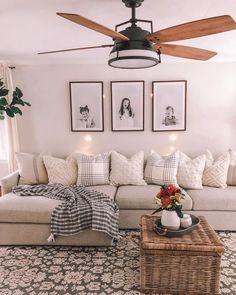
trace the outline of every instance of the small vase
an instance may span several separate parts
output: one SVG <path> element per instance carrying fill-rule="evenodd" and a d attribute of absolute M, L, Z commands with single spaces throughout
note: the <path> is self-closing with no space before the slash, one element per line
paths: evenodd
<path fill-rule="evenodd" d="M 176 211 L 172 211 L 164 210 L 162 212 L 161 218 L 161 222 L 162 226 L 168 229 L 174 230 L 178 230 L 180 227 L 180 219 L 177 214 Z"/>

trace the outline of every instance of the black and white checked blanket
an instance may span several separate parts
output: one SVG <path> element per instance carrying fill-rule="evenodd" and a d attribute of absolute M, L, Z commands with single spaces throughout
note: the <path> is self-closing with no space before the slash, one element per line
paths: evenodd
<path fill-rule="evenodd" d="M 13 188 L 14 193 L 20 196 L 43 196 L 52 199 L 60 200 L 62 201 L 53 211 L 51 217 L 51 235 L 47 241 L 54 241 L 54 238 L 58 235 L 67 236 L 76 234 L 87 229 L 91 229 L 97 231 L 105 232 L 113 238 L 117 238 L 119 230 L 118 224 L 119 214 L 119 210 L 115 202 L 108 196 L 100 192 L 87 190 L 86 188 L 79 186 L 65 186 L 61 184 L 53 184 L 45 185 L 42 184 L 38 185 L 20 185 Z"/>

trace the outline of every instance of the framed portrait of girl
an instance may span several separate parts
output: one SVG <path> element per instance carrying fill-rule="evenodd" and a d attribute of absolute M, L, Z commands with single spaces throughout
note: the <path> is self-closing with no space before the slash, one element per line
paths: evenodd
<path fill-rule="evenodd" d="M 112 131 L 144 131 L 144 81 L 111 81 L 111 88 L 111 121 Z"/>
<path fill-rule="evenodd" d="M 104 131 L 104 122 L 103 99 L 103 82 L 97 81 L 99 82 L 70 82 L 70 96 L 71 118 L 71 131 L 75 132 L 82 131 L 96 132 L 100 131 L 100 132 Z"/>
<path fill-rule="evenodd" d="M 156 81 L 152 82 L 152 93 L 153 97 L 152 106 L 153 111 L 152 130 L 155 131 L 186 131 L 186 104 L 187 80 L 177 80 L 175 81 Z"/>

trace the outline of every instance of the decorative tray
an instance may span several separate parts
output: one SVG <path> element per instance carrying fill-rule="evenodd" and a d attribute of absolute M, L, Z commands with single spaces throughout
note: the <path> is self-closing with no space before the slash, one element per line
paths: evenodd
<path fill-rule="evenodd" d="M 178 237 L 188 233 L 192 231 L 199 223 L 199 218 L 195 216 L 190 214 L 192 220 L 192 224 L 190 227 L 186 228 L 179 227 L 181 228 L 177 230 L 174 230 L 168 229 L 162 226 L 161 222 L 161 218 L 156 219 L 154 222 L 154 229 L 157 234 L 162 235 L 168 237 Z"/>

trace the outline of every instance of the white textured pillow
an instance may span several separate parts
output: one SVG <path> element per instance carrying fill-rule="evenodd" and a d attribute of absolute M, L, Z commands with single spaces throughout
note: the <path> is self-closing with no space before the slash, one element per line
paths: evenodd
<path fill-rule="evenodd" d="M 109 152 L 105 152 L 105 153 L 94 155 L 76 154 L 77 161 L 78 165 L 78 174 L 77 185 L 87 186 L 100 185 L 109 184 L 109 174 L 110 154 Z"/>
<path fill-rule="evenodd" d="M 199 156 L 195 159 L 191 159 L 186 155 L 184 153 L 180 152 L 180 156 L 177 175 L 177 181 L 179 185 L 180 186 L 186 189 L 201 189 L 203 188 L 202 183 L 202 177 L 205 166 L 206 160 L 206 156 L 204 155 Z"/>
<path fill-rule="evenodd" d="M 236 153 L 232 150 L 230 148 L 229 152 L 230 156 L 230 162 L 228 171 L 227 180 L 227 184 L 231 186 L 235 186 L 236 184 Z"/>
<path fill-rule="evenodd" d="M 165 157 L 161 157 L 159 154 L 154 151 L 151 151 L 151 153 L 148 157 L 144 175 L 145 175 L 145 179 L 148 183 L 152 183 L 160 185 L 168 184 L 172 184 L 178 186 L 177 180 L 176 175 L 177 177 L 177 171 L 179 159 L 179 151 L 175 152 L 170 155 Z"/>
<path fill-rule="evenodd" d="M 215 187 L 219 187 L 223 188 L 227 187 L 226 181 L 227 179 L 227 174 L 229 165 L 230 157 L 228 152 L 220 156 L 214 161 L 213 157 L 210 151 L 208 150 L 207 149 L 206 156 L 206 164 L 205 169 L 203 173 L 203 185 Z"/>
<path fill-rule="evenodd" d="M 43 153 L 39 154 L 40 155 L 35 155 L 27 153 L 17 152 L 16 155 L 16 160 L 18 165 L 19 175 L 20 175 L 19 184 L 23 185 L 26 184 L 37 184 L 41 183 L 44 184 L 48 183 L 48 177 L 45 166 L 43 162 Z"/>
<path fill-rule="evenodd" d="M 110 180 L 112 184 L 117 185 L 146 185 L 146 183 L 143 178 L 144 158 L 144 152 L 142 151 L 139 152 L 134 155 L 130 158 L 129 159 L 125 157 L 125 156 L 114 151 L 113 151 L 111 155 L 111 169 Z"/>
<path fill-rule="evenodd" d="M 66 160 L 49 156 L 44 156 L 43 158 L 45 166 L 46 166 L 47 174 L 48 172 L 49 183 L 53 184 L 54 183 L 59 183 L 67 186 L 76 184 L 77 174 L 77 167 L 76 160 L 72 157 L 74 156 L 68 156 Z"/>

